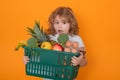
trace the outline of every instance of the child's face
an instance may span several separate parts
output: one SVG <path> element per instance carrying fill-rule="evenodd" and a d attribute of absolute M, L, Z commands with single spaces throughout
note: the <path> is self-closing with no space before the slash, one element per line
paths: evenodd
<path fill-rule="evenodd" d="M 66 18 L 62 17 L 61 17 L 58 15 L 57 15 L 54 21 L 54 28 L 57 34 L 59 34 L 63 33 L 68 34 L 69 32 L 70 27 L 70 23 L 67 22 Z"/>

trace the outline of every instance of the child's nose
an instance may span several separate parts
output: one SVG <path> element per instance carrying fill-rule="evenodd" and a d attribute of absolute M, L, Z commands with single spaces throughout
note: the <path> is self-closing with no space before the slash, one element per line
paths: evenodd
<path fill-rule="evenodd" d="M 60 28 L 62 28 L 62 24 L 60 22 L 58 26 Z"/>

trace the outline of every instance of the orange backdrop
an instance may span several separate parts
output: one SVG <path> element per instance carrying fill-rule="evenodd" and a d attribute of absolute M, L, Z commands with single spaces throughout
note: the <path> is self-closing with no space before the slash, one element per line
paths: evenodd
<path fill-rule="evenodd" d="M 25 71 L 25 67 L 22 60 L 24 50 L 20 49 L 17 53 L 14 49 L 18 43 L 18 42 L 22 40 L 26 40 L 30 37 L 26 31 L 26 27 L 31 26 L 31 28 L 34 24 L 34 20 L 40 20 L 41 24 L 42 25 L 47 28 L 47 23 L 48 17 L 50 14 L 56 7 L 61 6 L 68 6 L 72 8 L 75 13 L 76 16 L 80 27 L 80 34 L 85 44 L 87 51 L 88 66 L 80 68 L 77 80 L 120 80 L 120 50 L 120 46 L 119 48 L 120 42 L 120 11 L 119 0 L 67 0 L 1 0 L 0 3 L 0 46 L 0 80 L 10 80 L 8 79 L 15 80 L 40 80 L 40 78 L 28 76 L 26 76 Z"/>

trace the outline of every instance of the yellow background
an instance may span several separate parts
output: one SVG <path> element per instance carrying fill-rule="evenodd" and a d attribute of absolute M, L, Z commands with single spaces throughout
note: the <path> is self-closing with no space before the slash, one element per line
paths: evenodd
<path fill-rule="evenodd" d="M 77 18 L 79 24 L 80 30 L 80 35 L 82 38 L 85 44 L 87 51 L 88 66 L 80 68 L 77 80 L 120 80 L 120 46 L 120 11 L 119 0 L 1 0 L 0 3 L 0 55 L 0 80 L 40 80 L 40 78 L 28 76 L 26 76 L 25 71 L 25 67 L 22 60 L 23 60 L 23 54 L 24 50 L 21 48 L 18 52 L 14 51 L 14 49 L 18 43 L 18 42 L 22 40 L 26 40 L 30 37 L 26 31 L 26 27 L 30 26 L 31 28 L 34 24 L 34 20 L 40 20 L 41 24 L 42 25 L 47 28 L 47 23 L 48 17 L 52 11 L 56 8 L 60 6 L 68 6 L 72 8 Z"/>

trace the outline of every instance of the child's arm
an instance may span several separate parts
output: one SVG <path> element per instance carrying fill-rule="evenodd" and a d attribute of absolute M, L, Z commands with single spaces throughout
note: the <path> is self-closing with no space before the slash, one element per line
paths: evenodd
<path fill-rule="evenodd" d="M 23 59 L 24 64 L 27 64 L 29 61 L 29 57 L 28 56 L 24 56 Z"/>
<path fill-rule="evenodd" d="M 72 59 L 72 61 L 71 61 L 73 64 L 73 66 L 78 66 L 76 65 L 85 66 L 87 64 L 87 60 L 85 55 L 85 51 L 84 48 L 79 48 L 80 52 L 80 56 L 78 57 L 73 56 Z"/>

